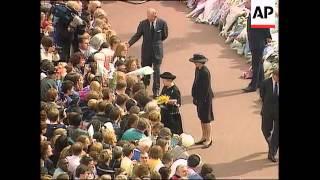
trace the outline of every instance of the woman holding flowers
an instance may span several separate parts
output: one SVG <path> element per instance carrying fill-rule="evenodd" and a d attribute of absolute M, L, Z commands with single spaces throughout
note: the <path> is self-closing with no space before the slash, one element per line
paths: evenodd
<path fill-rule="evenodd" d="M 181 105 L 181 95 L 179 89 L 175 84 L 174 82 L 173 82 L 176 77 L 176 76 L 169 72 L 165 72 L 160 75 L 160 77 L 163 81 L 164 86 L 161 92 L 161 96 L 157 98 L 159 103 L 161 107 L 161 120 L 165 127 L 168 127 L 171 131 L 172 133 L 177 134 L 179 135 L 183 133 L 183 131 L 181 117 L 179 110 L 179 108 Z"/>

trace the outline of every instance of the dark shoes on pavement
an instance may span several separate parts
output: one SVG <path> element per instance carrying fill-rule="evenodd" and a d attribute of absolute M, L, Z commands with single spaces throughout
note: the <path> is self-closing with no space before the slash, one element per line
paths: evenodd
<path fill-rule="evenodd" d="M 204 139 L 196 142 L 195 141 L 195 145 L 201 145 L 207 140 Z"/>
<path fill-rule="evenodd" d="M 272 161 L 273 162 L 277 162 L 277 160 L 274 155 L 273 155 L 269 153 L 268 155 L 268 159 Z"/>
<path fill-rule="evenodd" d="M 256 91 L 256 88 L 248 87 L 243 89 L 242 89 L 245 93 L 254 92 Z"/>
<path fill-rule="evenodd" d="M 204 144 L 202 148 L 203 149 L 204 149 L 208 148 L 212 145 L 213 141 L 212 139 L 209 144 Z"/>

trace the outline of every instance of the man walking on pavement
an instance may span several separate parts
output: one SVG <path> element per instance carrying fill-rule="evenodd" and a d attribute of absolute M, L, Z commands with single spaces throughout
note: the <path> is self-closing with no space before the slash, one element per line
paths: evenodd
<path fill-rule="evenodd" d="M 128 42 L 127 45 L 129 47 L 131 46 L 143 36 L 143 40 L 141 52 L 141 63 L 142 67 L 148 66 L 153 67 L 154 72 L 153 77 L 153 88 L 152 86 L 153 96 L 155 97 L 159 96 L 160 84 L 160 67 L 162 62 L 163 54 L 163 42 L 168 36 L 168 30 L 167 23 L 163 20 L 157 17 L 157 13 L 155 9 L 149 8 L 147 12 L 147 19 L 140 22 L 136 32 Z M 149 86 L 150 84 L 150 75 L 148 75 L 143 78 L 144 85 Z"/>
<path fill-rule="evenodd" d="M 279 145 L 279 71 L 278 69 L 274 69 L 272 77 L 267 79 L 262 82 L 260 89 L 260 96 L 262 100 L 262 108 L 261 112 L 262 118 L 262 126 L 261 128 L 264 136 L 268 144 L 269 149 L 268 154 L 268 159 L 272 161 L 272 162 L 276 162 L 278 161 L 274 158 L 277 153 Z"/>

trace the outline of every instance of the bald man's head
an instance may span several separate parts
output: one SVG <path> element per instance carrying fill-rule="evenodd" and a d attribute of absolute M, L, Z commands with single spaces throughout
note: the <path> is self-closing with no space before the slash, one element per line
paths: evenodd
<path fill-rule="evenodd" d="M 157 15 L 157 13 L 155 9 L 151 8 L 150 7 L 147 11 L 147 19 L 151 22 L 152 22 L 156 19 Z"/>

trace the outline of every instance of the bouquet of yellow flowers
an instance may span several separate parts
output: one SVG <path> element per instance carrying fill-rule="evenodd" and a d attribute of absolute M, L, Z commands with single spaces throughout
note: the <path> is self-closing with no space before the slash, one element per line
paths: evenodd
<path fill-rule="evenodd" d="M 170 97 L 165 95 L 162 95 L 158 97 L 157 96 L 156 100 L 158 104 L 167 104 L 169 101 Z"/>

